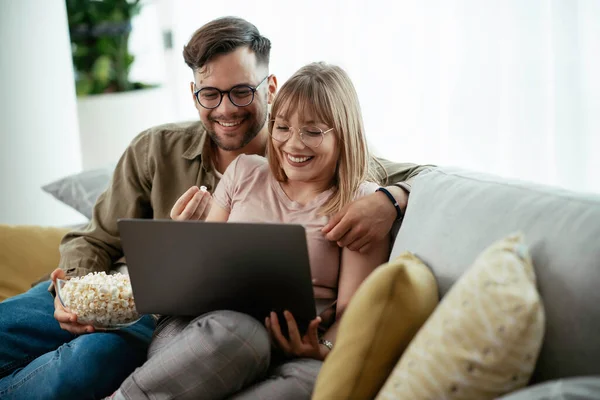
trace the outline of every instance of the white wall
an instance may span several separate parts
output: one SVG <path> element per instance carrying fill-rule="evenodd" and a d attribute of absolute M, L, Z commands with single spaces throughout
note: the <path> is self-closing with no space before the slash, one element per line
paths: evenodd
<path fill-rule="evenodd" d="M 215 17 L 234 14 L 251 20 L 273 43 L 271 71 L 279 76 L 281 84 L 304 63 L 320 60 L 336 63 L 348 70 L 359 92 L 369 139 L 384 156 L 393 160 L 456 165 L 581 190 L 600 192 L 600 73 L 600 1 L 594 0 L 408 0 L 389 1 L 337 0 L 333 1 L 307 0 L 301 5 L 271 0 L 211 2 L 192 0 L 147 0 L 141 16 L 136 18 L 130 44 L 136 58 L 131 78 L 149 82 L 164 83 L 169 92 L 165 97 L 174 108 L 166 113 L 172 121 L 198 118 L 188 89 L 192 76 L 180 52 L 194 30 Z M 0 0 L 0 222 L 60 225 L 84 221 L 82 216 L 40 190 L 41 185 L 80 170 L 82 165 L 67 20 L 64 0 Z M 129 138 L 113 137 L 111 152 L 99 152 L 87 165 L 95 166 L 114 161 Z M 160 29 L 174 29 L 174 48 L 163 52 Z"/>
<path fill-rule="evenodd" d="M 277 75 L 281 84 L 297 69 L 308 62 L 323 61 L 338 64 L 347 70 L 358 90 L 369 141 L 387 158 L 398 161 L 452 165 L 584 191 L 600 192 L 600 158 L 596 154 L 600 137 L 599 43 L 600 39 L 600 2 L 596 0 L 370 0 L 307 0 L 301 3 L 267 0 L 229 0 L 225 2 L 199 2 L 195 0 L 154 0 L 172 11 L 164 17 L 174 31 L 174 48 L 170 55 L 169 85 L 174 93 L 177 119 L 197 118 L 189 93 L 190 71 L 181 58 L 181 49 L 196 29 L 216 17 L 231 15 L 243 17 L 255 24 L 272 42 L 271 72 Z"/>
<path fill-rule="evenodd" d="M 584 117 L 582 123 L 588 133 L 586 149 L 588 155 L 583 157 L 587 162 L 587 172 L 584 176 L 586 187 L 595 188 L 600 192 L 600 73 L 600 1 L 588 0 L 579 15 L 579 32 L 583 40 L 582 47 L 597 49 L 593 52 L 586 53 L 582 60 L 582 71 L 581 78 L 585 101 L 582 105 Z"/>
<path fill-rule="evenodd" d="M 55 200 L 41 190 L 41 186 L 63 176 L 79 171 L 81 167 L 78 136 L 74 83 L 65 4 L 64 0 L 0 0 L 0 44 L 1 48 L 0 81 L 0 223 L 59 225 L 82 222 L 84 217 Z"/>

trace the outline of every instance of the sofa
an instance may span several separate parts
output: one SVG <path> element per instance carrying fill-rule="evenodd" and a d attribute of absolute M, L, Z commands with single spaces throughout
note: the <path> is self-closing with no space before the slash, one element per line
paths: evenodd
<path fill-rule="evenodd" d="M 570 192 L 562 189 L 502 178 L 472 171 L 443 167 L 424 172 L 415 179 L 405 217 L 394 241 L 390 261 L 407 250 L 418 257 L 432 270 L 442 299 L 472 263 L 479 253 L 491 243 L 514 232 L 522 232 L 530 252 L 545 313 L 544 338 L 529 386 L 539 385 L 515 399 L 537 398 L 600 398 L 600 289 L 600 196 Z M 40 268 L 30 268 L 18 277 L 19 287 L 13 285 L 13 290 L 27 290 L 23 282 L 32 282 L 39 278 L 43 268 L 47 273 L 52 270 L 58 254 L 56 248 L 62 230 L 34 227 L 5 227 L 0 227 L 0 235 L 11 229 L 19 230 L 20 242 L 32 246 L 43 245 L 51 261 Z M 4 276 L 21 273 L 14 266 L 15 261 L 1 256 L 7 249 L 0 251 L 0 273 Z M 19 262 L 28 257 L 40 257 L 28 247 L 22 249 Z M 550 382 L 565 382 L 560 390 Z M 580 397 L 567 397 L 570 392 L 584 394 Z M 32 235 L 37 242 L 25 241 L 27 235 Z M 0 239 L 0 247 L 6 244 Z"/>
<path fill-rule="evenodd" d="M 544 340 L 530 384 L 559 380 L 563 378 L 600 375 L 600 196 L 575 193 L 557 188 L 500 178 L 481 173 L 453 168 L 440 168 L 421 175 L 415 180 L 406 215 L 393 247 L 391 259 L 406 250 L 418 255 L 432 270 L 436 278 L 441 296 L 444 296 L 480 252 L 491 243 L 506 235 L 516 231 L 522 231 L 530 251 L 545 312 L 545 331 Z M 594 387 L 594 398 L 600 398 L 600 384 Z"/>

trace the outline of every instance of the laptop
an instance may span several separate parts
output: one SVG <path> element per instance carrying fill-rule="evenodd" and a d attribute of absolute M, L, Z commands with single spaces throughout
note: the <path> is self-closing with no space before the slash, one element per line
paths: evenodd
<path fill-rule="evenodd" d="M 315 318 L 316 314 L 305 229 L 301 225 L 256 223 L 230 223 L 137 219 L 122 219 L 117 222 L 126 259 L 136 306 L 139 313 L 184 316 L 198 316 L 216 310 L 232 310 L 248 314 L 263 322 L 272 310 L 276 312 L 285 335 L 287 331 L 282 312 L 287 309 L 294 315 L 301 333 L 305 332 L 310 321 Z"/>

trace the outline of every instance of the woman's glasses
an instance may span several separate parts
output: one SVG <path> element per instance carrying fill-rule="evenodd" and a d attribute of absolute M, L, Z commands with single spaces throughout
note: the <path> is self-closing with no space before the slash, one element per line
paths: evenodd
<path fill-rule="evenodd" d="M 318 127 L 313 125 L 304 126 L 300 128 L 295 128 L 287 124 L 270 119 L 268 128 L 272 138 L 277 141 L 282 142 L 289 140 L 294 130 L 298 132 L 300 139 L 306 146 L 315 148 L 319 146 L 323 141 L 325 134 L 333 130 L 335 128 L 331 128 L 325 131 Z"/>

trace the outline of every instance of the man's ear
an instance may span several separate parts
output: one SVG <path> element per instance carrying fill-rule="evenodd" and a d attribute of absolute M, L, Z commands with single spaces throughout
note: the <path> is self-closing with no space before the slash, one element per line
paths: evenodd
<path fill-rule="evenodd" d="M 268 104 L 272 104 L 273 101 L 277 90 L 278 85 L 276 76 L 274 75 L 270 75 L 268 79 Z"/>
<path fill-rule="evenodd" d="M 193 103 L 196 109 L 199 109 L 199 105 L 197 101 L 197 99 L 194 93 L 195 91 L 195 84 L 194 82 L 190 82 L 190 90 L 192 98 Z"/>

